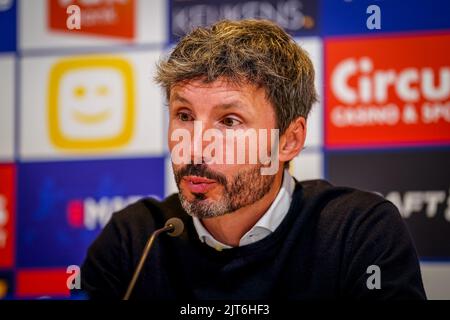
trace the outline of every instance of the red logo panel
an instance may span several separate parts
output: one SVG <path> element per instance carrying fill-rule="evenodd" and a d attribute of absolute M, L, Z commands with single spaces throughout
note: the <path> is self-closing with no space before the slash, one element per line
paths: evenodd
<path fill-rule="evenodd" d="M 14 267 L 15 237 L 15 167 L 12 165 L 0 165 L 0 268 L 10 268 Z"/>
<path fill-rule="evenodd" d="M 49 22 L 49 29 L 56 31 L 75 32 L 104 36 L 133 40 L 135 32 L 134 28 L 135 18 L 135 0 L 100 0 L 96 1 L 76 0 L 69 1 L 53 0 L 48 0 Z M 66 22 L 69 16 L 67 13 L 67 7 L 70 5 L 79 5 L 81 16 L 81 30 L 68 30 Z"/>
<path fill-rule="evenodd" d="M 445 144 L 450 143 L 450 34 L 428 36 L 414 36 L 360 39 L 337 39 L 327 40 L 325 44 L 326 62 L 326 124 L 325 144 L 330 147 L 366 145 L 370 146 L 424 144 L 422 143 Z"/>
<path fill-rule="evenodd" d="M 70 296 L 70 292 L 67 286 L 67 280 L 69 276 L 66 272 L 66 269 L 58 268 L 51 269 L 24 269 L 17 271 L 16 278 L 16 295 L 23 298 L 28 297 L 48 296 L 59 297 L 66 297 Z"/>

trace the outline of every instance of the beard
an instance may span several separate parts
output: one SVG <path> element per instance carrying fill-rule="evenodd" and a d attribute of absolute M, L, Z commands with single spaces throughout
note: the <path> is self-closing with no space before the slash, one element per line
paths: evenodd
<path fill-rule="evenodd" d="M 177 169 L 173 167 L 175 179 L 179 190 L 179 198 L 182 206 L 188 214 L 199 219 L 216 217 L 231 213 L 241 208 L 252 204 L 256 202 L 269 192 L 276 175 L 260 175 L 262 165 L 258 165 L 238 171 L 235 175 L 228 177 L 219 172 L 212 171 L 206 164 L 189 164 Z M 194 193 L 194 199 L 190 201 L 184 196 L 180 186 L 181 181 L 183 177 L 191 175 L 215 180 L 217 184 L 222 186 L 223 191 L 218 200 L 208 198 L 202 193 Z"/>

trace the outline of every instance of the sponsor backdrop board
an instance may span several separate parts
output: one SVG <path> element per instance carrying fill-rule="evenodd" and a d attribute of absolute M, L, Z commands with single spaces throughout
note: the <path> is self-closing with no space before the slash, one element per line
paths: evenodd
<path fill-rule="evenodd" d="M 14 105 L 15 100 L 14 96 L 15 92 L 16 79 L 15 74 L 15 58 L 13 54 L 9 53 L 5 54 L 0 54 L 0 75 L 1 73 L 0 82 L 0 161 L 14 161 L 14 132 L 15 128 L 14 111 L 15 110 Z"/>
<path fill-rule="evenodd" d="M 321 28 L 323 35 L 345 35 L 362 34 L 369 35 L 374 32 L 379 33 L 406 32 L 413 34 L 416 32 L 432 30 L 445 30 L 449 28 L 450 23 L 448 17 L 445 13 L 450 12 L 450 2 L 446 0 L 431 0 L 426 3 L 420 0 L 399 1 L 383 0 L 360 0 L 356 1 L 346 0 L 321 0 L 322 7 Z M 378 12 L 381 16 L 379 29 L 373 29 L 367 27 L 377 23 L 369 17 Z M 378 8 L 372 6 L 377 4 Z"/>
<path fill-rule="evenodd" d="M 151 81 L 161 51 L 139 52 L 112 54 L 92 54 L 61 56 L 44 56 L 25 58 L 21 61 L 21 109 L 20 156 L 22 160 L 39 159 L 55 159 L 79 157 L 157 155 L 162 154 L 162 121 L 164 104 L 160 90 Z"/>
<path fill-rule="evenodd" d="M 327 155 L 327 167 L 328 177 L 333 183 L 346 185 L 380 193 L 396 205 L 408 226 L 413 237 L 420 257 L 425 260 L 450 260 L 450 165 L 450 150 L 407 150 L 409 151 L 369 152 L 350 153 L 346 152 L 334 152 Z"/>
<path fill-rule="evenodd" d="M 167 3 L 163 0 L 149 0 L 94 1 L 76 0 L 72 1 L 58 0 L 22 0 L 19 7 L 20 17 L 20 47 L 24 50 L 33 50 L 71 48 L 102 47 L 110 48 L 115 45 L 132 45 L 139 44 L 146 45 L 150 44 L 159 45 L 166 43 L 167 26 L 166 17 Z M 67 13 L 68 5 L 76 5 L 80 8 L 81 18 L 80 29 L 68 29 L 67 22 L 70 17 Z"/>
<path fill-rule="evenodd" d="M 0 269 L 7 269 L 12 268 L 15 264 L 16 229 L 15 225 L 16 221 L 16 167 L 12 164 L 0 164 L 0 182 L 1 180 L 0 189 Z"/>
<path fill-rule="evenodd" d="M 0 52 L 5 52 L 10 51 L 12 52 L 16 50 L 16 34 L 17 4 L 17 0 L 2 0 L 0 3 L 0 30 L 2 30 L 2 34 L 0 44 Z"/>
<path fill-rule="evenodd" d="M 326 92 L 326 135 L 325 142 L 329 147 L 411 145 L 416 144 L 450 144 L 450 59 L 448 54 L 450 50 L 450 34 L 443 35 L 398 36 L 325 40 L 327 69 L 326 80 L 328 84 Z"/>
<path fill-rule="evenodd" d="M 291 162 L 290 171 L 298 180 L 324 178 L 338 184 L 348 185 L 378 192 L 397 205 L 414 240 L 421 259 L 425 285 L 429 298 L 450 299 L 449 199 L 450 97 L 450 2 L 445 0 L 405 1 L 285 0 L 236 1 L 176 0 L 2 0 L 0 4 L 0 203 L 0 299 L 52 297 L 68 298 L 66 280 L 70 274 L 69 265 L 80 265 L 89 245 L 114 212 L 144 196 L 163 197 L 176 190 L 166 144 L 167 117 L 164 94 L 152 81 L 156 63 L 180 37 L 193 28 L 223 19 L 255 18 L 272 20 L 288 31 L 309 54 L 316 69 L 316 83 L 319 99 L 309 116 L 306 148 Z M 72 4 L 81 9 L 80 29 L 76 29 L 76 11 L 66 9 Z"/>
<path fill-rule="evenodd" d="M 170 40 L 174 42 L 187 32 L 197 26 L 206 26 L 216 21 L 226 19 L 232 20 L 249 19 L 247 18 L 272 20 L 281 26 L 293 36 L 305 36 L 318 34 L 320 29 L 319 18 L 319 2 L 312 0 L 296 0 L 292 1 L 268 0 L 261 1 L 233 0 L 218 1 L 198 0 L 189 1 L 179 0 L 170 0 Z"/>
<path fill-rule="evenodd" d="M 113 212 L 117 211 L 141 198 L 151 196 L 160 199 L 164 193 L 163 175 L 164 169 L 164 158 L 145 158 L 143 159 L 76 161 L 42 163 L 24 163 L 19 165 L 19 172 L 18 181 L 20 194 L 24 194 L 29 201 L 18 203 L 19 218 L 18 223 L 18 228 L 23 234 L 19 239 L 18 244 L 17 267 L 28 267 L 37 266 L 41 267 L 62 266 L 81 263 L 85 255 L 85 249 L 109 220 Z M 31 184 L 35 188 L 28 188 Z"/>

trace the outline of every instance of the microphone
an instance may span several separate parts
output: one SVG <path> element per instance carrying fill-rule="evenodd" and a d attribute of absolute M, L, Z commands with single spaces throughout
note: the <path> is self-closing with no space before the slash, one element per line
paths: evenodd
<path fill-rule="evenodd" d="M 135 271 L 127 289 L 126 293 L 123 298 L 123 300 L 129 300 L 130 296 L 142 269 L 149 252 L 153 245 L 155 239 L 162 233 L 166 233 L 171 236 L 174 237 L 180 236 L 184 229 L 184 224 L 181 219 L 177 218 L 169 218 L 166 222 L 163 228 L 158 229 L 153 232 L 147 242 Z"/>

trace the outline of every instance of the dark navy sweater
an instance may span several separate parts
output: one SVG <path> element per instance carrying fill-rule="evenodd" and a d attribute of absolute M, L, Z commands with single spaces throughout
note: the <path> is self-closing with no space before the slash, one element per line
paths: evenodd
<path fill-rule="evenodd" d="M 280 225 L 272 234 L 257 242 L 241 247 L 217 251 L 200 241 L 190 217 L 182 208 L 177 195 L 172 195 L 161 202 L 151 199 L 144 199 L 116 213 L 89 249 L 81 271 L 82 290 L 92 298 L 117 299 L 122 298 L 148 238 L 155 229 L 162 227 L 169 217 L 179 217 L 185 222 L 185 230 L 179 238 L 173 238 L 164 234 L 157 239 L 134 289 L 131 299 L 219 299 L 223 300 L 254 299 L 424 299 L 425 295 L 415 248 L 401 216 L 394 205 L 376 194 L 343 187 L 336 187 L 323 180 L 297 182 L 289 212 Z M 373 283 L 371 264 L 379 267 L 381 289 L 368 289 L 367 282 Z"/>

